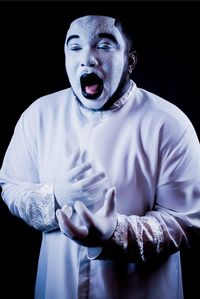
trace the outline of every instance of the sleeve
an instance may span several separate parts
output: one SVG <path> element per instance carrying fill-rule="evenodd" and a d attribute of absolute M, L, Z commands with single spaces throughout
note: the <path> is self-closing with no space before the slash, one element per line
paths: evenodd
<path fill-rule="evenodd" d="M 37 169 L 37 143 L 35 123 L 35 118 L 30 108 L 29 111 L 25 111 L 21 116 L 16 126 L 11 140 L 5 155 L 2 167 L 0 173 L 0 184 L 2 188 L 2 197 L 12 214 L 23 219 L 27 224 L 41 231 L 49 231 L 58 227 L 55 214 L 56 204 L 53 189 L 53 182 L 50 181 L 46 182 L 40 182 L 40 181 Z"/>
<path fill-rule="evenodd" d="M 165 256 L 173 253 L 179 250 L 183 246 L 190 246 L 192 233 L 200 230 L 200 145 L 193 126 L 190 124 L 178 140 L 177 137 L 169 141 L 162 150 L 162 159 L 160 169 L 158 169 L 158 174 L 154 209 L 147 212 L 144 216 L 132 215 L 128 216 L 118 214 L 118 222 L 114 233 L 111 239 L 99 250 L 88 249 L 88 259 L 103 259 L 124 258 L 131 262 L 144 261 L 148 261 L 159 256 Z"/>

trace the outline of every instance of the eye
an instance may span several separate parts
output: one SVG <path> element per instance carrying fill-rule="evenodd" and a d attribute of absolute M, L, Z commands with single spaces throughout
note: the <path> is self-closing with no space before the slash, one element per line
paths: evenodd
<path fill-rule="evenodd" d="M 110 43 L 106 42 L 102 42 L 98 44 L 97 47 L 98 49 L 107 50 L 105 51 L 110 50 L 114 48 L 116 48 Z"/>
<path fill-rule="evenodd" d="M 82 49 L 80 45 L 78 44 L 72 44 L 68 46 L 69 50 L 74 51 L 78 51 Z"/>

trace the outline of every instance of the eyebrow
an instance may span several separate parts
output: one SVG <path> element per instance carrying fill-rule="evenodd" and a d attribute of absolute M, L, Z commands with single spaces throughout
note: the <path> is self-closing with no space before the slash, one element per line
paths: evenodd
<path fill-rule="evenodd" d="M 118 43 L 115 37 L 114 36 L 114 35 L 107 33 L 100 33 L 99 32 L 98 37 L 103 38 L 107 38 L 114 42 L 114 43 L 118 44 Z"/>
<path fill-rule="evenodd" d="M 67 43 L 67 46 L 70 40 L 75 38 L 76 39 L 80 38 L 80 36 L 78 35 L 73 35 L 69 36 L 66 43 Z"/>
<path fill-rule="evenodd" d="M 118 43 L 115 37 L 114 36 L 114 35 L 107 33 L 100 33 L 99 32 L 98 37 L 103 38 L 107 38 L 114 42 L 114 43 L 118 44 Z M 66 43 L 67 43 L 67 46 L 70 40 L 76 38 L 74 39 L 78 39 L 81 37 L 78 35 L 72 35 L 70 36 L 69 36 Z"/>

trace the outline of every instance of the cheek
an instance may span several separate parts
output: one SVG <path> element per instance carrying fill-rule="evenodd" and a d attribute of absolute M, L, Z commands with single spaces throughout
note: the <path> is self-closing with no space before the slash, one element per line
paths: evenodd
<path fill-rule="evenodd" d="M 74 72 L 76 68 L 76 61 L 75 57 L 74 57 L 70 55 L 66 55 L 65 58 L 65 64 L 67 72 L 70 73 Z"/>
<path fill-rule="evenodd" d="M 76 74 L 75 72 L 76 68 L 73 62 L 73 61 L 68 58 L 65 62 L 66 71 L 68 76 L 68 78 L 72 85 L 73 84 L 77 81 L 75 80 L 76 78 Z"/>
<path fill-rule="evenodd" d="M 120 80 L 125 67 L 126 63 L 124 56 L 120 56 L 122 55 L 116 57 L 112 57 L 106 65 L 106 69 L 107 79 L 109 84 L 118 84 Z"/>
<path fill-rule="evenodd" d="M 67 73 L 70 74 L 73 72 L 73 64 L 69 62 L 69 58 L 68 58 L 65 63 Z"/>

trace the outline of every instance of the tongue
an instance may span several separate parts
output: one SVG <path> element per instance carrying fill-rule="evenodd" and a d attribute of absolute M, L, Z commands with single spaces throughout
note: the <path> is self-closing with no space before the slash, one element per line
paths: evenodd
<path fill-rule="evenodd" d="M 86 86 L 85 89 L 86 93 L 90 94 L 94 94 L 98 92 L 98 89 L 99 85 L 97 84 L 93 84 L 95 85 Z"/>

